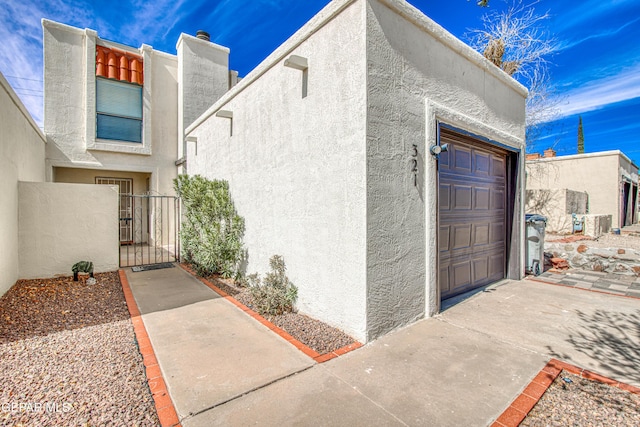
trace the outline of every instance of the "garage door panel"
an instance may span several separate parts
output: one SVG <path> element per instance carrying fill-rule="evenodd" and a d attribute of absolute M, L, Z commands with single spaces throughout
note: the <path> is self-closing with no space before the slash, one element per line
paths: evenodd
<path fill-rule="evenodd" d="M 449 143 L 449 155 L 444 163 L 442 155 L 438 164 L 439 190 L 439 259 L 440 271 L 439 283 L 442 298 L 447 298 L 501 279 L 505 276 L 506 213 L 506 152 L 488 144 L 446 129 L 441 129 L 441 143 Z"/>
<path fill-rule="evenodd" d="M 498 280 L 504 278 L 504 252 L 500 252 L 493 255 L 489 258 L 489 277 Z"/>
<path fill-rule="evenodd" d="M 454 192 L 453 200 L 453 204 L 452 208 L 456 210 L 470 210 L 472 206 L 472 187 L 468 185 L 455 184 L 453 187 L 453 194 Z"/>
<path fill-rule="evenodd" d="M 443 266 L 440 267 L 439 272 L 439 285 L 441 292 L 447 293 L 450 292 L 450 267 L 447 263 L 447 265 Z"/>
<path fill-rule="evenodd" d="M 451 280 L 451 290 L 455 290 L 455 289 L 468 286 L 471 280 L 471 264 L 470 260 L 466 260 L 453 265 L 452 263 L 451 268 L 452 275 Z"/>
<path fill-rule="evenodd" d="M 496 222 L 491 223 L 489 228 L 490 232 L 490 243 L 495 244 L 495 243 L 499 244 L 503 244 L 505 239 L 505 231 L 504 222 Z"/>
<path fill-rule="evenodd" d="M 439 234 L 438 238 L 439 242 L 439 250 L 442 252 L 447 252 L 451 250 L 450 244 L 451 240 L 451 235 L 450 237 L 451 230 L 451 226 L 445 225 L 441 225 L 439 228 Z"/>
<path fill-rule="evenodd" d="M 474 210 L 490 210 L 490 200 L 491 188 L 477 187 L 474 190 Z"/>
<path fill-rule="evenodd" d="M 489 276 L 489 263 L 488 259 L 484 257 L 481 257 L 473 260 L 473 270 L 472 285 L 480 283 L 485 283 Z"/>
<path fill-rule="evenodd" d="M 439 184 L 439 205 L 441 210 L 450 210 L 451 206 L 451 185 L 447 184 Z"/>
<path fill-rule="evenodd" d="M 495 155 L 491 157 L 491 176 L 496 177 L 505 177 L 506 173 L 506 158 L 501 156 L 495 156 Z"/>
<path fill-rule="evenodd" d="M 491 170 L 491 155 L 487 153 L 481 152 L 475 149 L 474 154 L 474 171 L 476 175 L 481 176 L 490 176 Z"/>
<path fill-rule="evenodd" d="M 465 225 L 455 225 L 452 227 L 453 233 L 453 245 L 451 249 L 454 250 L 471 247 L 471 240 L 472 224 L 467 224 Z"/>
<path fill-rule="evenodd" d="M 490 204 L 490 208 L 493 210 L 497 210 L 504 209 L 505 205 L 505 191 L 501 190 L 495 190 L 495 189 L 491 191 L 490 198 L 491 199 Z"/>
<path fill-rule="evenodd" d="M 476 246 L 486 245 L 489 244 L 489 235 L 490 223 L 483 223 L 481 224 L 476 224 L 474 228 L 474 234 L 473 245 Z"/>
<path fill-rule="evenodd" d="M 472 170 L 472 153 L 471 149 L 466 147 L 460 146 L 455 146 L 453 153 L 454 165 L 454 169 L 460 173 L 471 174 Z"/>

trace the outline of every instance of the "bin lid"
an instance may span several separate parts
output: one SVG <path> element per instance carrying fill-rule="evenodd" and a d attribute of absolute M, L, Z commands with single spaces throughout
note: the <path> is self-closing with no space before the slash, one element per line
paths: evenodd
<path fill-rule="evenodd" d="M 526 214 L 525 217 L 525 222 L 527 223 L 544 222 L 546 225 L 547 218 L 544 216 L 537 214 Z"/>

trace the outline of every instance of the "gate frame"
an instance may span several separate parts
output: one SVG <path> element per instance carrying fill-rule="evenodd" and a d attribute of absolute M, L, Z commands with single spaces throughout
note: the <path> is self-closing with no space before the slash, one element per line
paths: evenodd
<path fill-rule="evenodd" d="M 132 214 L 131 219 L 131 229 L 132 241 L 128 244 L 122 242 L 119 246 L 119 264 L 120 268 L 157 264 L 171 262 L 180 262 L 180 236 L 181 200 L 178 196 L 155 195 L 148 192 L 144 194 L 129 195 Z M 126 254 L 123 260 L 123 250 L 126 246 Z M 121 222 L 126 218 L 119 218 Z M 129 249 L 133 248 L 132 254 Z"/>

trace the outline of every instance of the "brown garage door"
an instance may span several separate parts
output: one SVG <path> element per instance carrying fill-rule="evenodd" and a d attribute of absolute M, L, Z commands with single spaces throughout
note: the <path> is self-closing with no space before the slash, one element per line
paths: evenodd
<path fill-rule="evenodd" d="M 445 128 L 441 128 L 440 137 L 441 144 L 449 144 L 448 152 L 441 154 L 438 167 L 439 179 L 439 283 L 442 299 L 450 297 L 505 278 L 506 230 L 506 169 L 507 151 Z"/>

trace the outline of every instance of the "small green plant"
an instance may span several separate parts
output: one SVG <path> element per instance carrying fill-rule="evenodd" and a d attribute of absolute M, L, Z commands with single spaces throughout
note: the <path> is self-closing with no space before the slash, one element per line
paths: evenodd
<path fill-rule="evenodd" d="M 228 182 L 223 180 L 209 180 L 198 175 L 193 176 L 181 175 L 174 181 L 175 190 L 182 200 L 183 216 L 180 233 L 182 259 L 188 263 L 192 264 L 199 275 L 204 276 L 217 273 L 225 277 L 240 277 L 239 267 L 244 253 L 242 241 L 245 229 L 244 219 L 238 215 L 230 195 Z"/>
<path fill-rule="evenodd" d="M 258 274 L 247 275 L 246 280 L 256 308 L 261 315 L 279 315 L 285 312 L 291 312 L 294 304 L 297 298 L 298 289 L 288 278 L 285 273 L 286 269 L 283 257 L 275 254 L 270 260 L 271 272 L 267 273 L 263 281 Z"/>

